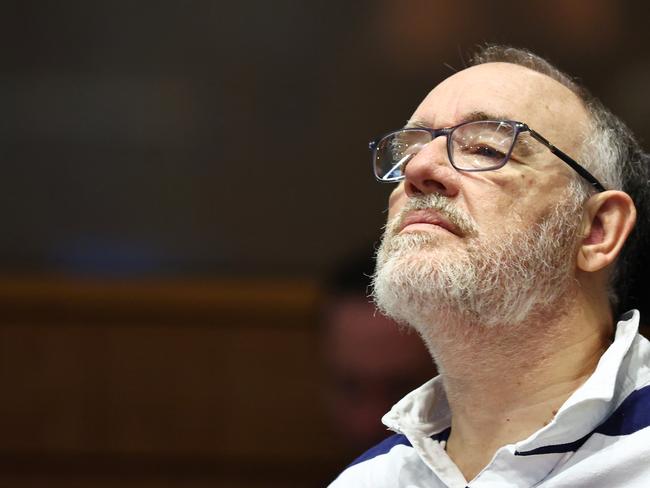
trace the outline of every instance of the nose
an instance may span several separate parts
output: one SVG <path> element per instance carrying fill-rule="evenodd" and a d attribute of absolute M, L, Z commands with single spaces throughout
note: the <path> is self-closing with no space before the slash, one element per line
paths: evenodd
<path fill-rule="evenodd" d="M 409 161 L 403 171 L 405 176 L 404 185 L 405 194 L 411 196 L 434 193 L 438 193 L 448 197 L 453 197 L 458 194 L 460 186 L 460 174 L 451 164 L 448 157 L 446 146 L 446 137 L 442 136 L 436 138 L 428 144 L 414 157 Z"/>

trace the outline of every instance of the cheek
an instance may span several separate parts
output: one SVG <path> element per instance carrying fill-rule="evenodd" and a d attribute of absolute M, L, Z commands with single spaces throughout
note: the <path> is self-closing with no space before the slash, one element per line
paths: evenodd
<path fill-rule="evenodd" d="M 511 181 L 493 187 L 486 191 L 482 192 L 478 198 L 467 198 L 467 211 L 475 221 L 481 232 L 497 232 L 505 227 L 515 225 L 520 220 L 521 210 L 521 205 L 526 198 L 527 190 Z"/>
<path fill-rule="evenodd" d="M 564 183 L 550 180 L 542 175 L 536 174 L 521 174 L 512 180 L 504 189 L 504 194 L 508 195 L 508 202 L 504 201 L 502 207 L 502 215 L 509 215 L 514 218 L 523 225 L 528 225 L 533 222 L 538 222 L 541 216 L 546 215 L 550 207 L 563 198 L 565 191 Z"/>
<path fill-rule="evenodd" d="M 534 207 L 539 206 L 543 207 L 562 198 L 566 194 L 566 190 L 569 183 L 566 179 L 558 176 L 552 178 L 544 174 L 536 173 L 538 174 L 521 174 L 518 180 L 517 188 L 512 188 L 512 195 L 516 195 L 516 199 Z"/>
<path fill-rule="evenodd" d="M 398 214 L 401 209 L 406 201 L 407 197 L 404 191 L 403 181 L 394 189 L 389 198 L 388 207 L 388 219 L 389 221 Z"/>
<path fill-rule="evenodd" d="M 548 194 L 550 188 L 542 188 L 545 183 L 543 176 L 536 172 L 523 170 L 515 173 L 509 178 L 503 181 L 500 188 L 505 196 L 506 194 L 515 206 L 520 202 L 528 200 L 537 200 L 544 194 Z"/>
<path fill-rule="evenodd" d="M 535 178 L 531 175 L 524 174 L 520 174 L 519 182 L 521 187 L 526 189 L 527 191 L 531 189 L 535 184 Z"/>

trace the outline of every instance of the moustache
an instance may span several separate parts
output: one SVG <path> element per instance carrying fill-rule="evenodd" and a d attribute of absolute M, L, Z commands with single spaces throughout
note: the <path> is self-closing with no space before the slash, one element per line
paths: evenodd
<path fill-rule="evenodd" d="M 410 212 L 421 210 L 433 210 L 456 227 L 462 236 L 474 236 L 478 233 L 476 223 L 471 217 L 456 206 L 446 197 L 436 193 L 410 197 L 404 206 L 400 211 L 386 226 L 386 233 L 393 237 L 403 225 L 405 220 Z"/>

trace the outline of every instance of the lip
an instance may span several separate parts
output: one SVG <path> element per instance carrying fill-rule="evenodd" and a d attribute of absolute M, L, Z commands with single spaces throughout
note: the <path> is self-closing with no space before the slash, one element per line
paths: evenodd
<path fill-rule="evenodd" d="M 422 230 L 429 230 L 432 226 L 441 228 L 459 237 L 460 235 L 459 229 L 437 212 L 434 210 L 419 210 L 408 213 L 401 223 L 398 229 L 398 233 Z"/>

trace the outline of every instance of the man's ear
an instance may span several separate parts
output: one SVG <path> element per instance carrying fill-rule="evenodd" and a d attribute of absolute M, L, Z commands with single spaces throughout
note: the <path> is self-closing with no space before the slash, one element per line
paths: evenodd
<path fill-rule="evenodd" d="M 636 219 L 636 209 L 630 196 L 624 192 L 611 190 L 599 193 L 591 197 L 586 203 L 584 209 L 582 232 L 583 239 L 578 253 L 577 264 L 579 269 L 589 272 L 595 272 L 607 266 L 615 260 L 634 226 Z"/>

